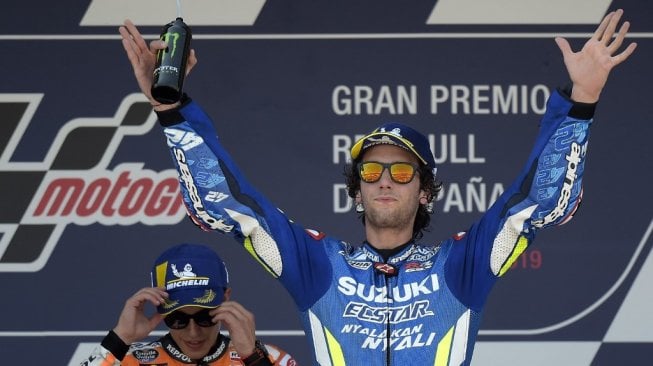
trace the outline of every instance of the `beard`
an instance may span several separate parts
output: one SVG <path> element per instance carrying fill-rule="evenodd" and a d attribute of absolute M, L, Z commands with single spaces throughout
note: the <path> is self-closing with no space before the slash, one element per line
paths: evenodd
<path fill-rule="evenodd" d="M 417 205 L 413 206 L 406 206 L 389 209 L 373 207 L 365 206 L 365 224 L 378 229 L 391 229 L 402 230 L 407 227 L 412 229 L 416 215 L 418 207 Z"/>

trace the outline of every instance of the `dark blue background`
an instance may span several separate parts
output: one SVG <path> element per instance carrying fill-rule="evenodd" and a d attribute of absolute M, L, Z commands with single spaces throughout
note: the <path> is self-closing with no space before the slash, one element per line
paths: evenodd
<path fill-rule="evenodd" d="M 386 38 L 264 39 L 255 35 L 450 32 L 592 32 L 593 26 L 429 26 L 424 23 L 435 1 L 396 2 L 386 1 L 267 2 L 253 27 L 194 27 L 195 35 L 251 34 L 253 39 L 194 39 L 200 62 L 187 81 L 186 89 L 213 117 L 222 140 L 251 181 L 291 217 L 306 226 L 352 242 L 360 242 L 364 233 L 354 213 L 333 214 L 333 184 L 342 183 L 342 164 L 333 164 L 332 135 L 337 134 L 358 135 L 387 120 L 402 120 L 427 133 L 459 135 L 464 152 L 467 134 L 475 134 L 477 155 L 487 158 L 485 164 L 441 164 L 439 173 L 446 184 L 456 183 L 463 187 L 473 177 L 481 177 L 489 188 L 497 182 L 507 186 L 526 158 L 537 129 L 538 115 L 452 115 L 446 107 L 435 116 L 428 109 L 429 85 L 547 85 L 550 89 L 568 83 L 559 50 L 551 38 Z M 517 269 L 500 282 L 490 298 L 482 329 L 532 329 L 556 324 L 582 311 L 608 291 L 626 267 L 651 220 L 651 103 L 651 6 L 643 1 L 614 1 L 611 8 L 624 7 L 641 44 L 633 57 L 613 72 L 597 108 L 586 167 L 584 203 L 572 224 L 541 233 L 536 248 L 543 254 L 542 268 Z M 39 364 L 34 358 L 53 364 L 67 364 L 79 342 L 98 342 L 103 336 L 91 332 L 105 332 L 115 324 L 125 299 L 139 288 L 149 285 L 150 265 L 161 250 L 181 241 L 212 243 L 229 266 L 235 298 L 255 313 L 259 331 L 301 330 L 293 304 L 282 288 L 228 237 L 200 232 L 185 218 L 176 225 L 68 225 L 44 268 L 37 272 L 0 272 L 2 324 L 0 328 L 0 358 L 3 364 Z M 79 27 L 88 1 L 57 3 L 33 0 L 13 3 L 4 10 L 0 36 L 20 36 L 0 39 L 2 79 L 0 93 L 43 93 L 43 98 L 12 160 L 30 162 L 43 160 L 61 126 L 76 118 L 111 118 L 124 97 L 138 89 L 114 27 Z M 336 85 L 417 85 L 419 112 L 415 115 L 378 115 L 338 116 L 331 110 L 331 93 Z M 530 337 L 481 335 L 480 341 L 571 340 L 601 341 L 633 280 L 633 275 L 608 301 L 582 320 L 554 332 Z M 172 167 L 161 132 L 156 126 L 147 135 L 125 137 L 107 170 L 126 162 L 144 162 L 144 168 L 158 172 Z M 427 241 L 436 242 L 465 229 L 481 212 L 443 212 L 440 200 Z M 302 336 L 262 336 L 289 351 L 304 365 L 309 359 L 307 343 Z M 48 39 L 46 35 L 111 35 L 115 38 Z M 157 34 L 159 27 L 143 27 L 143 34 Z M 583 39 L 571 38 L 572 46 L 579 48 Z M 48 332 L 74 332 L 83 334 L 54 335 Z M 3 211 L 16 203 L 0 202 Z M 640 258 L 632 272 L 636 274 L 643 262 Z M 642 255 L 650 253 L 650 241 Z"/>

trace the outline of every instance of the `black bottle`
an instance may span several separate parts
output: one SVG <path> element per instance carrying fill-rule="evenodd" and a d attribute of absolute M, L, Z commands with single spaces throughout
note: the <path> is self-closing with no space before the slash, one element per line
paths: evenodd
<path fill-rule="evenodd" d="M 151 92 L 154 99 L 163 104 L 173 104 L 180 100 L 185 76 L 187 60 L 189 54 L 192 35 L 190 28 L 184 23 L 182 17 L 177 17 L 175 20 L 167 24 L 163 29 L 161 33 L 161 40 L 166 41 L 168 45 L 167 48 L 158 51 L 153 76 L 154 76 Z"/>

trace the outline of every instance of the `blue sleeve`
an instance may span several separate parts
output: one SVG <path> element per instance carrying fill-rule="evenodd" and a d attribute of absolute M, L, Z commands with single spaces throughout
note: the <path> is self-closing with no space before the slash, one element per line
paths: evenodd
<path fill-rule="evenodd" d="M 594 109 L 594 104 L 575 104 L 556 90 L 549 99 L 546 112 L 541 121 L 539 133 L 527 162 L 515 181 L 488 210 L 478 222 L 474 223 L 466 233 L 449 242 L 452 247 L 445 269 L 447 282 L 459 299 L 477 311 L 482 307 L 492 286 L 498 277 L 504 275 L 521 253 L 529 247 L 539 229 L 566 223 L 576 211 L 582 196 L 582 178 L 589 133 Z"/>
<path fill-rule="evenodd" d="M 325 253 L 323 235 L 306 229 L 288 219 L 286 215 L 273 205 L 249 183 L 220 143 L 211 120 L 195 102 L 189 100 L 178 110 L 158 114 L 175 164 L 179 174 L 182 196 L 190 217 L 202 229 L 231 235 L 273 276 L 279 279 L 294 299 L 300 310 L 305 310 L 326 291 L 330 281 L 331 269 Z M 263 160 L 254 164 L 266 164 Z"/>

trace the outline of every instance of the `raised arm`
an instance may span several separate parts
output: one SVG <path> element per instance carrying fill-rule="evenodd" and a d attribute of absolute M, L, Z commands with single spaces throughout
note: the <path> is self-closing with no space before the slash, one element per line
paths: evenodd
<path fill-rule="evenodd" d="M 572 82 L 571 101 L 566 94 L 566 90 L 555 90 L 547 104 L 547 111 L 540 121 L 540 129 L 530 156 L 518 177 L 483 216 L 452 249 L 446 267 L 448 283 L 458 298 L 470 307 L 481 309 L 494 281 L 506 273 L 521 253 L 529 247 L 540 229 L 566 223 L 572 218 L 582 198 L 582 184 L 588 140 L 596 103 L 612 69 L 630 56 L 636 48 L 636 44 L 632 43 L 619 53 L 630 24 L 625 21 L 614 38 L 615 33 L 623 12 L 618 10 L 607 15 L 592 36 L 579 52 L 573 52 L 567 40 L 557 37 L 556 41 L 563 55 L 565 64 Z"/>
<path fill-rule="evenodd" d="M 622 52 L 617 53 L 627 34 L 630 24 L 627 20 L 621 25 L 615 37 L 615 32 L 623 14 L 623 10 L 619 9 L 606 15 L 590 39 L 586 42 L 581 50 L 577 52 L 573 52 L 568 41 L 561 37 L 554 38 L 562 53 L 566 67 L 573 85 L 571 97 L 575 102 L 594 103 L 598 101 L 601 92 L 606 83 L 610 72 L 613 68 L 627 59 L 634 51 L 637 45 L 636 43 L 630 43 Z"/>

